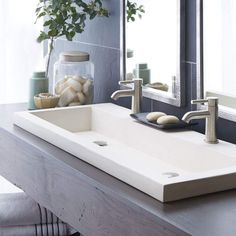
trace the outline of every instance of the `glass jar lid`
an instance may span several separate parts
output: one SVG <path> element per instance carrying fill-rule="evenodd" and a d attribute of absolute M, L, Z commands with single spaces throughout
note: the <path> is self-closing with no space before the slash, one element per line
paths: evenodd
<path fill-rule="evenodd" d="M 80 62 L 89 61 L 90 56 L 87 52 L 75 51 L 67 51 L 69 52 L 64 52 L 60 53 L 60 57 L 59 57 L 61 62 Z"/>

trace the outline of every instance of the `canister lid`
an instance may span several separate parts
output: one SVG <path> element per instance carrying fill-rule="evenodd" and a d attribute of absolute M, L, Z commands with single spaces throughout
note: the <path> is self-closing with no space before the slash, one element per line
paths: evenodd
<path fill-rule="evenodd" d="M 69 62 L 78 62 L 89 61 L 89 57 L 90 57 L 88 53 L 87 52 L 75 51 L 67 51 L 69 52 L 64 52 L 60 53 L 60 58 L 59 56 L 60 61 Z"/>
<path fill-rule="evenodd" d="M 148 69 L 148 64 L 146 63 L 138 63 L 137 65 L 136 63 L 136 68 L 140 70 L 143 70 Z"/>
<path fill-rule="evenodd" d="M 43 71 L 37 71 L 33 73 L 33 78 L 45 78 L 46 77 L 46 73 Z"/>

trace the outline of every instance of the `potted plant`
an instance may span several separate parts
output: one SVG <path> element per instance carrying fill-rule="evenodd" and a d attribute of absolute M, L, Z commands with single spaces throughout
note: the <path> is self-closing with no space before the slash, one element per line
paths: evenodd
<path fill-rule="evenodd" d="M 102 0 L 92 0 L 88 1 L 84 0 L 40 0 L 36 9 L 36 21 L 41 18 L 45 18 L 44 25 L 43 23 L 44 28 L 41 32 L 37 40 L 40 43 L 45 40 L 49 40 L 49 48 L 47 61 L 46 66 L 46 77 L 48 77 L 49 69 L 50 62 L 55 40 L 60 37 L 66 37 L 67 41 L 72 41 L 76 34 L 84 32 L 86 25 L 86 20 L 92 20 L 98 16 L 105 17 L 109 16 L 108 10 L 103 7 Z M 143 5 L 138 6 L 138 4 L 128 0 L 127 3 L 127 20 L 135 21 L 135 17 L 137 14 L 140 18 L 145 11 Z"/>
<path fill-rule="evenodd" d="M 102 4 L 102 0 L 92 0 L 88 1 L 82 0 L 40 0 L 36 9 L 36 21 L 40 18 L 45 18 L 44 25 L 43 23 L 44 28 L 41 32 L 37 40 L 40 43 L 45 40 L 49 40 L 49 48 L 47 61 L 46 68 L 46 76 L 48 77 L 50 61 L 52 52 L 54 47 L 54 43 L 57 38 L 65 36 L 68 41 L 72 41 L 77 33 L 82 33 L 85 29 L 87 20 L 92 20 L 98 16 L 104 17 L 108 17 L 108 10 L 104 8 Z"/>

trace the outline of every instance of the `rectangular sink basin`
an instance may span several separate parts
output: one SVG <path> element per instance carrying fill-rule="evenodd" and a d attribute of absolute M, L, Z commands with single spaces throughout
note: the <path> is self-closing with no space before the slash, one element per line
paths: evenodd
<path fill-rule="evenodd" d="M 14 123 L 18 126 L 66 151 L 132 186 L 157 199 L 164 202 L 235 188 L 236 184 L 236 145 L 221 141 L 215 145 L 204 143 L 204 135 L 193 131 L 173 132 L 168 132 L 150 128 L 135 121 L 129 116 L 131 110 L 109 103 L 103 104 L 85 106 L 21 112 L 15 113 Z"/>

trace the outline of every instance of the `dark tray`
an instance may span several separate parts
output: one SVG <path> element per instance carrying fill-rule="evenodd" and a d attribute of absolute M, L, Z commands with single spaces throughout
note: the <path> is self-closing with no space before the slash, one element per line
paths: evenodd
<path fill-rule="evenodd" d="M 136 120 L 142 123 L 157 129 L 181 129 L 189 127 L 198 124 L 196 123 L 187 123 L 181 120 L 176 124 L 172 124 L 160 125 L 155 122 L 151 122 L 147 121 L 146 117 L 148 113 L 139 113 L 135 114 L 131 114 L 130 116 Z"/>

